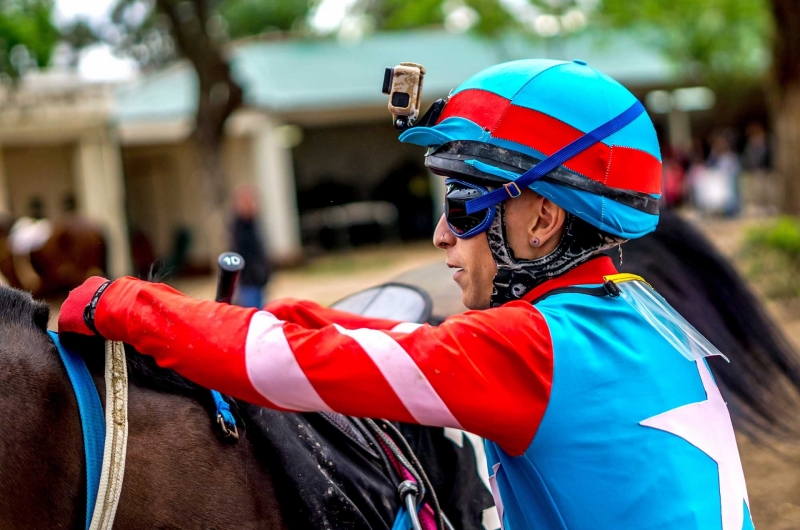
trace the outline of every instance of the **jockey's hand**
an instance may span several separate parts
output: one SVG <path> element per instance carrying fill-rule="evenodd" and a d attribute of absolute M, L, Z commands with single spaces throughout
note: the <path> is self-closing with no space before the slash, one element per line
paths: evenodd
<path fill-rule="evenodd" d="M 61 307 L 58 322 L 58 329 L 59 335 L 66 333 L 74 333 L 86 335 L 95 335 L 96 331 L 93 328 L 94 309 L 100 296 L 110 282 L 105 278 L 97 276 L 88 279 L 81 285 L 70 292 L 67 298 Z M 94 304 L 93 308 L 87 312 L 87 308 L 90 304 Z M 89 324 L 85 316 L 89 316 Z"/>

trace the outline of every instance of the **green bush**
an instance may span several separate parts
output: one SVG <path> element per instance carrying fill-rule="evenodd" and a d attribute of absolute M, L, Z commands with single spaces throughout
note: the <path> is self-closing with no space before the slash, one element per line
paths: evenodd
<path fill-rule="evenodd" d="M 743 251 L 745 261 L 749 264 L 749 275 L 754 281 L 765 289 L 767 296 L 774 298 L 782 298 L 800 296 L 800 219 L 787 216 L 783 216 L 771 224 L 750 229 L 747 234 Z"/>

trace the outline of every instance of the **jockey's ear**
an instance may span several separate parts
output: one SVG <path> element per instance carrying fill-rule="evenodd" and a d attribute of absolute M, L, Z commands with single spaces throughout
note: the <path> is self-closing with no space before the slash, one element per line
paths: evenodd
<path fill-rule="evenodd" d="M 534 259 L 547 255 L 556 248 L 563 234 L 566 217 L 565 210 L 550 200 L 530 190 L 525 189 L 520 197 L 506 201 L 505 212 L 506 233 L 509 245 L 518 259 Z"/>
<path fill-rule="evenodd" d="M 549 199 L 534 193 L 535 197 L 535 209 L 538 213 L 538 217 L 529 229 L 529 233 L 531 240 L 538 237 L 540 247 L 544 247 L 549 243 L 554 243 L 553 247 L 557 246 L 562 234 L 566 217 L 566 213 L 564 209 L 554 203 Z M 531 245 L 535 247 L 538 245 Z"/>

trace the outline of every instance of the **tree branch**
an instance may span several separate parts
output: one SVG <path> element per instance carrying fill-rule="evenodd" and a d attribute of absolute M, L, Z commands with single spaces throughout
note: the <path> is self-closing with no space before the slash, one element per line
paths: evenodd
<path fill-rule="evenodd" d="M 232 78 L 229 66 L 221 46 L 208 34 L 208 10 L 203 6 L 204 0 L 157 0 L 157 5 L 169 18 L 173 26 L 172 32 L 181 53 L 193 64 L 198 76 L 200 94 L 197 121 L 198 129 L 203 129 L 202 135 L 210 132 L 216 137 L 221 138 L 225 120 L 242 104 L 243 98 L 242 90 Z"/>
<path fill-rule="evenodd" d="M 800 62 L 798 58 L 800 54 L 800 13 L 796 0 L 772 0 L 772 10 L 774 17 L 776 30 L 773 39 L 773 65 L 774 75 L 782 92 L 788 87 L 800 83 Z"/>
<path fill-rule="evenodd" d="M 219 205 L 224 199 L 227 189 L 221 166 L 220 152 L 225 123 L 230 116 L 243 103 L 243 90 L 232 78 L 230 68 L 221 45 L 212 38 L 207 29 L 209 12 L 204 4 L 204 0 L 156 0 L 158 8 L 169 17 L 172 27 L 172 34 L 181 54 L 191 62 L 198 76 L 199 94 L 194 138 L 198 145 L 200 157 L 207 175 L 214 190 L 214 199 Z"/>

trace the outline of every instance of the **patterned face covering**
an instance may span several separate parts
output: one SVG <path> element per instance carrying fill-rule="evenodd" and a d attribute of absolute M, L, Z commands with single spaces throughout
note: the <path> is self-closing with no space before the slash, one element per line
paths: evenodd
<path fill-rule="evenodd" d="M 504 209 L 504 203 L 496 206 L 496 214 L 492 223 L 487 232 L 488 242 L 497 267 L 497 273 L 494 279 L 494 287 L 491 299 L 491 306 L 496 307 L 521 298 L 536 286 L 547 280 L 560 276 L 580 264 L 608 249 L 623 243 L 626 239 L 608 234 L 567 212 L 564 233 L 557 247 L 550 254 L 534 260 L 516 259 L 507 242 Z"/>

